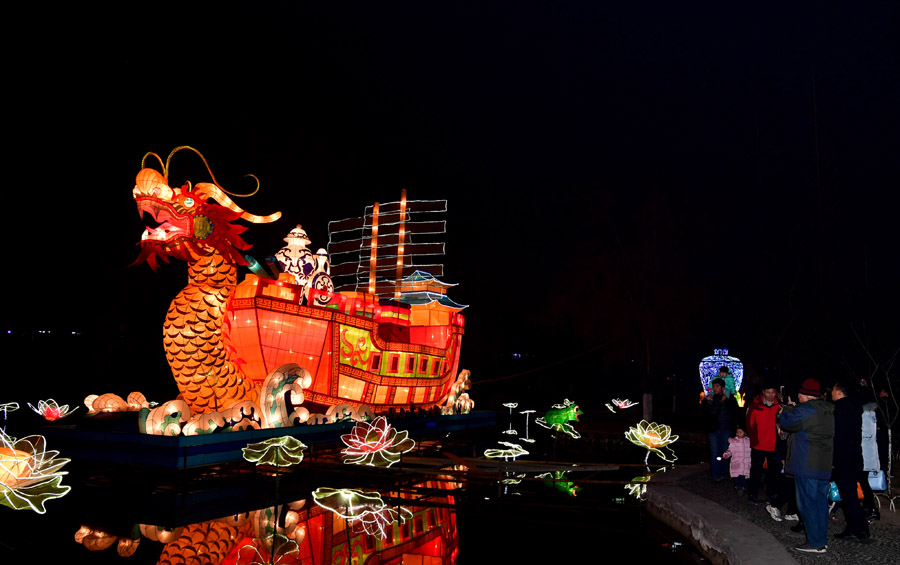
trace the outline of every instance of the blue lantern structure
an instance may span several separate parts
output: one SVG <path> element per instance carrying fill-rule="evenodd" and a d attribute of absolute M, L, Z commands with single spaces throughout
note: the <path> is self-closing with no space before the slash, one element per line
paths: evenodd
<path fill-rule="evenodd" d="M 700 375 L 702 387 L 706 395 L 711 395 L 711 381 L 717 377 L 722 366 L 728 366 L 734 377 L 736 390 L 740 391 L 743 375 L 743 365 L 738 358 L 728 355 L 729 350 L 725 348 L 714 350 L 714 355 L 708 356 L 703 358 L 699 366 Z"/>

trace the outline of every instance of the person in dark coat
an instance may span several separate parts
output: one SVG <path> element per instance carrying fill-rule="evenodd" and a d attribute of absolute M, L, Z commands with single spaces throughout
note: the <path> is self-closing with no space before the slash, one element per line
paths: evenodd
<path fill-rule="evenodd" d="M 784 407 L 780 419 L 780 425 L 783 430 L 790 433 L 785 472 L 794 476 L 798 510 L 806 529 L 807 543 L 794 548 L 801 552 L 821 554 L 827 552 L 827 535 L 829 519 L 828 500 L 828 490 L 833 463 L 834 439 L 834 406 L 824 400 L 820 384 L 816 379 L 806 378 L 798 391 L 799 406 L 793 403 Z"/>
<path fill-rule="evenodd" d="M 862 408 L 856 399 L 848 396 L 849 386 L 841 381 L 833 385 L 831 394 L 834 405 L 834 457 L 832 475 L 832 480 L 837 485 L 847 528 L 843 532 L 835 534 L 836 538 L 860 541 L 869 537 L 869 526 L 857 497 L 857 485 L 859 481 L 868 482 L 864 469 L 862 450 Z"/>
<path fill-rule="evenodd" d="M 728 449 L 728 440 L 731 436 L 731 432 L 736 422 L 737 404 L 735 399 L 726 395 L 724 391 L 725 387 L 725 379 L 717 378 L 712 381 L 712 395 L 705 398 L 704 407 L 707 417 L 707 427 L 710 450 L 710 463 L 712 479 L 718 482 L 725 479 L 729 476 L 729 463 L 721 457 Z"/>

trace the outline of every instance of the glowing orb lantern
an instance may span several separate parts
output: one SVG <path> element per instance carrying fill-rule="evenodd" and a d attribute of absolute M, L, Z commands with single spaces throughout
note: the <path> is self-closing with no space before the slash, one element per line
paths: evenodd
<path fill-rule="evenodd" d="M 639 446 L 647 449 L 647 454 L 645 458 L 646 465 L 651 451 L 665 461 L 671 463 L 678 459 L 668 445 L 675 442 L 679 436 L 671 434 L 671 428 L 667 425 L 652 423 L 642 420 L 636 427 L 632 427 L 625 433 L 626 439 Z"/>
<path fill-rule="evenodd" d="M 727 366 L 734 377 L 735 392 L 740 390 L 743 377 L 743 365 L 739 359 L 729 355 L 729 349 L 714 349 L 714 355 L 704 357 L 699 366 L 700 376 L 702 387 L 706 395 L 711 395 L 711 384 L 712 380 L 718 377 L 720 368 Z"/>

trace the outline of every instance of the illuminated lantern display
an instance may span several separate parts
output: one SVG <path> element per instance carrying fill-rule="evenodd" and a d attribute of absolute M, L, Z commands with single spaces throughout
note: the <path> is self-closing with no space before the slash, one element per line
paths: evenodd
<path fill-rule="evenodd" d="M 518 412 L 525 416 L 525 422 L 526 434 L 525 438 L 519 438 L 519 440 L 529 443 L 534 443 L 536 440 L 529 438 L 529 424 L 530 414 L 537 412 L 534 410 L 528 409 L 530 410 L 525 410 Z"/>
<path fill-rule="evenodd" d="M 541 478 L 545 479 L 544 484 L 569 495 L 573 497 L 577 497 L 577 490 L 582 488 L 574 484 L 574 482 L 567 479 L 568 471 L 554 471 L 536 475 L 536 478 Z"/>
<path fill-rule="evenodd" d="M 152 409 L 142 409 L 139 413 L 139 432 L 148 434 L 174 436 L 181 434 L 182 426 L 187 423 L 191 416 L 190 408 L 184 400 L 172 400 Z"/>
<path fill-rule="evenodd" d="M 146 262 L 155 270 L 159 262 L 174 258 L 188 261 L 189 283 L 173 300 L 166 315 L 163 330 L 165 352 L 180 392 L 193 413 L 218 411 L 243 400 L 257 401 L 256 388 L 229 356 L 228 349 L 222 341 L 225 308 L 236 284 L 237 266 L 248 264 L 240 252 L 250 247 L 239 236 L 247 228 L 231 223 L 239 219 L 254 223 L 265 223 L 278 220 L 280 213 L 262 217 L 247 213 L 235 204 L 228 195 L 238 196 L 223 189 L 207 166 L 212 182 L 173 188 L 169 186 L 169 167 L 172 157 L 181 150 L 188 149 L 204 157 L 192 148 L 183 146 L 172 150 L 164 166 L 158 155 L 149 152 L 143 159 L 152 156 L 159 160 L 163 173 L 144 167 L 138 174 L 133 194 L 139 213 L 152 220 L 141 237 L 141 252 L 135 263 Z"/>
<path fill-rule="evenodd" d="M 513 429 L 512 424 L 511 418 L 512 414 L 512 409 L 518 407 L 518 403 L 506 403 L 502 404 L 502 406 L 509 408 L 510 418 L 509 428 L 501 433 L 511 435 L 518 435 L 517 430 Z"/>
<path fill-rule="evenodd" d="M 457 403 L 466 385 L 466 380 L 452 382 L 458 371 L 458 359 L 464 320 L 457 307 L 437 300 L 422 304 L 410 298 L 415 292 L 407 289 L 407 279 L 401 282 L 401 300 L 384 299 L 365 293 L 332 293 L 314 288 L 302 288 L 281 280 L 277 281 L 249 275 L 237 287 L 228 308 L 229 322 L 228 340 L 242 361 L 245 374 L 260 385 L 271 372 L 286 364 L 296 364 L 312 375 L 311 383 L 303 392 L 306 403 L 325 406 L 344 404 L 353 406 L 368 405 L 377 413 L 384 413 L 394 406 L 427 408 L 452 401 L 454 413 L 470 410 L 473 403 L 467 398 Z M 408 286 L 413 289 L 419 282 L 414 279 Z"/>
<path fill-rule="evenodd" d="M 47 512 L 44 506 L 46 501 L 64 496 L 72 487 L 61 485 L 62 476 L 68 473 L 59 470 L 71 460 L 57 457 L 58 451 L 47 451 L 44 437 L 35 435 L 16 440 L 6 435 L 4 431 L 0 429 L 0 503 L 16 510 L 30 509 L 40 514 Z"/>
<path fill-rule="evenodd" d="M 283 240 L 288 244 L 278 251 L 274 256 L 283 272 L 292 276 L 295 284 L 302 287 L 309 283 L 318 266 L 318 260 L 306 246 L 311 243 L 306 232 L 301 225 L 297 225 Z"/>
<path fill-rule="evenodd" d="M 311 493 L 316 504 L 333 512 L 353 525 L 359 527 L 368 534 L 381 539 L 385 537 L 387 528 L 396 522 L 403 523 L 412 516 L 411 512 L 403 507 L 390 507 L 386 505 L 378 492 L 368 492 L 352 489 L 334 489 L 322 487 Z"/>
<path fill-rule="evenodd" d="M 624 400 L 616 398 L 617 399 L 612 399 L 612 403 L 618 408 L 622 410 L 629 408 L 638 404 L 639 403 L 624 399 Z"/>
<path fill-rule="evenodd" d="M 502 458 L 505 460 L 509 458 L 517 458 L 517 457 L 530 454 L 522 446 L 513 443 L 500 441 L 502 442 L 497 442 L 501 445 L 507 446 L 507 449 L 498 449 L 494 448 L 485 450 L 484 455 L 488 458 Z"/>
<path fill-rule="evenodd" d="M 292 436 L 282 436 L 268 439 L 262 442 L 247 445 L 243 450 L 243 458 L 258 465 L 273 465 L 277 467 L 285 467 L 298 464 L 303 460 L 305 450 L 307 446 Z"/>
<path fill-rule="evenodd" d="M 311 385 L 312 377 L 308 371 L 295 364 L 287 364 L 273 371 L 266 379 L 263 384 L 260 396 L 263 417 L 267 428 L 277 428 L 296 425 L 307 422 L 309 418 L 309 411 L 300 405 L 306 400 L 303 391 Z"/>
<path fill-rule="evenodd" d="M 563 403 L 554 405 L 547 411 L 543 417 L 539 417 L 535 420 L 538 425 L 559 432 L 563 432 L 575 439 L 581 438 L 580 434 L 575 430 L 569 422 L 574 421 L 578 421 L 578 416 L 584 414 L 580 410 L 578 406 L 566 398 Z"/>
<path fill-rule="evenodd" d="M 441 410 L 443 415 L 449 415 L 461 413 L 468 413 L 474 406 L 474 402 L 469 400 L 468 395 L 465 391 L 469 389 L 471 385 L 471 376 L 469 370 L 463 370 L 458 376 L 455 382 L 451 385 L 449 394 L 444 405 Z"/>
<path fill-rule="evenodd" d="M 364 404 L 357 407 L 347 404 L 340 404 L 329 407 L 325 414 L 325 421 L 329 423 L 352 421 L 360 422 L 361 421 L 370 421 L 375 418 L 374 414 L 369 406 Z"/>
<path fill-rule="evenodd" d="M 15 402 L 11 402 L 5 403 L 0 404 L 0 410 L 3 414 L 4 420 L 6 419 L 7 413 L 15 411 L 19 409 L 19 404 Z"/>
<path fill-rule="evenodd" d="M 402 454 L 410 451 L 415 448 L 416 442 L 408 437 L 408 431 L 399 432 L 390 426 L 384 417 L 378 417 L 371 424 L 361 421 L 356 424 L 349 434 L 342 435 L 341 439 L 347 447 L 341 451 L 345 464 L 352 464 L 385 467 L 389 467 L 401 459 Z"/>
<path fill-rule="evenodd" d="M 119 396 L 111 393 L 100 395 L 93 394 L 86 397 L 84 403 L 88 410 L 89 414 L 116 412 L 139 411 L 144 408 L 149 408 L 150 404 L 142 393 L 138 392 L 132 392 L 128 396 L 126 401 Z"/>
<path fill-rule="evenodd" d="M 729 355 L 729 349 L 715 349 L 713 355 L 704 357 L 699 366 L 700 376 L 702 388 L 707 396 L 711 394 L 711 384 L 712 380 L 719 376 L 719 369 L 724 366 L 728 366 L 734 377 L 735 390 L 730 392 L 735 392 L 740 390 L 743 378 L 743 365 L 738 358 Z"/>
<path fill-rule="evenodd" d="M 665 461 L 672 464 L 677 458 L 672 450 L 668 445 L 675 442 L 679 436 L 671 434 L 671 428 L 667 425 L 652 423 L 643 420 L 635 427 L 631 427 L 625 433 L 625 437 L 634 444 L 647 449 L 647 453 L 645 459 L 645 464 L 648 463 L 650 453 L 652 452 Z"/>
<path fill-rule="evenodd" d="M 52 399 L 38 401 L 38 407 L 34 407 L 28 402 L 28 406 L 36 413 L 42 416 L 48 421 L 54 421 L 65 417 L 74 412 L 77 408 L 70 410 L 68 405 L 58 405 L 56 401 Z"/>
<path fill-rule="evenodd" d="M 184 146 L 172 150 L 165 162 L 153 152 L 144 156 L 158 159 L 162 172 L 142 167 L 132 192 L 139 211 L 151 220 L 141 238 L 141 253 L 135 263 L 146 261 L 152 269 L 172 258 L 188 261 L 188 284 L 171 302 L 163 328 L 166 357 L 188 410 L 182 413 L 185 421 L 198 414 L 221 412 L 243 401 L 266 403 L 260 391 L 269 374 L 290 363 L 308 372 L 312 383 L 302 388 L 305 404 L 326 407 L 345 404 L 358 408 L 365 403 L 381 414 L 396 406 L 412 408 L 452 405 L 454 411 L 469 412 L 474 404 L 464 391 L 467 380 L 457 379 L 460 344 L 464 330 L 463 307 L 445 296 L 450 285 L 434 278 L 443 274 L 442 265 L 418 262 L 415 258 L 442 254 L 444 243 L 425 243 L 419 236 L 444 232 L 444 221 L 413 221 L 418 215 L 446 212 L 446 202 L 406 201 L 381 205 L 361 218 L 329 223 L 329 251 L 312 255 L 306 247 L 310 240 L 300 226 L 290 232 L 279 269 L 298 269 L 296 273 L 281 272 L 275 280 L 245 252 L 250 246 L 239 236 L 246 228 L 234 222 L 268 223 L 279 219 L 280 213 L 260 217 L 244 211 L 229 198 L 236 195 L 223 189 L 207 165 L 211 181 L 171 187 L 169 176 L 172 157 L 181 150 L 191 150 L 205 160 L 195 149 Z M 359 269 L 368 270 L 370 285 L 336 288 L 330 277 L 345 276 Z M 291 409 L 270 424 L 297 425 L 303 412 Z M 327 255 L 348 253 L 358 253 L 356 262 L 331 263 Z M 255 269 L 238 284 L 237 266 Z M 216 422 L 216 429 L 235 429 L 224 415 L 225 425 Z M 147 425 L 147 433 L 160 433 L 157 425 Z M 352 236 L 339 242 L 338 233 Z M 360 244 L 365 244 L 365 254 L 359 254 Z"/>

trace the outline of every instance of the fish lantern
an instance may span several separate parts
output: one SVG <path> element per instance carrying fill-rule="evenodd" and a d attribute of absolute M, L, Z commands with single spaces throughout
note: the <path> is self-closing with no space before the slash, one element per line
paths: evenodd
<path fill-rule="evenodd" d="M 715 349 L 713 355 L 704 357 L 699 366 L 702 389 L 708 397 L 711 393 L 712 380 L 718 377 L 721 368 L 727 367 L 734 380 L 734 388 L 727 387 L 726 394 L 734 395 L 740 389 L 743 377 L 743 365 L 737 357 L 730 356 L 728 348 Z"/>

